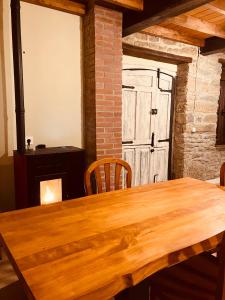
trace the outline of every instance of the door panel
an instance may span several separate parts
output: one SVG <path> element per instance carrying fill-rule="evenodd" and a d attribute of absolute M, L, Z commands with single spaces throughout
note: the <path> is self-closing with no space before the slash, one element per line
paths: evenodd
<path fill-rule="evenodd" d="M 137 92 L 135 91 L 127 90 L 123 90 L 122 103 L 122 110 L 123 114 L 122 119 L 127 121 L 123 121 L 122 132 L 122 137 L 123 141 L 134 141 L 135 139 L 135 128 L 136 108 L 136 96 Z"/>
<path fill-rule="evenodd" d="M 160 77 L 159 88 L 163 89 L 164 90 L 171 90 L 172 88 L 172 78 L 169 76 L 165 74 L 161 73 L 160 72 Z"/>
<path fill-rule="evenodd" d="M 129 147 L 123 147 L 123 159 L 127 162 L 128 162 L 131 167 L 132 171 L 132 186 L 135 186 L 135 148 Z M 123 169 L 123 187 L 125 186 L 124 181 L 125 183 L 125 174 Z"/>
<path fill-rule="evenodd" d="M 150 174 L 151 172 L 150 178 L 150 182 L 159 182 L 168 180 L 168 160 L 169 148 L 167 147 L 164 148 L 155 148 L 154 151 L 151 156 L 151 165 Z"/>
<path fill-rule="evenodd" d="M 170 121 L 171 101 L 171 95 L 172 94 L 159 92 L 158 95 L 157 104 L 156 104 L 158 112 L 155 119 L 155 128 L 154 128 L 156 140 L 155 138 L 155 146 L 158 147 L 168 146 L 169 141 L 165 142 L 159 142 L 163 140 L 168 140 L 170 137 Z"/>
<path fill-rule="evenodd" d="M 132 141 L 132 143 L 137 145 L 140 144 L 149 144 L 151 139 L 153 116 L 151 113 L 151 107 L 154 105 L 152 104 L 153 98 L 153 92 L 144 92 L 124 89 L 123 92 L 123 103 L 122 107 L 123 115 L 122 119 L 123 121 L 123 142 Z"/>
<path fill-rule="evenodd" d="M 135 148 L 135 172 L 134 170 L 135 184 L 136 186 L 140 185 L 147 184 L 149 183 L 150 169 L 150 161 L 151 151 L 150 153 L 151 148 L 150 146 L 148 147 L 140 146 Z"/>
<path fill-rule="evenodd" d="M 136 90 L 147 91 L 149 91 L 156 88 L 157 80 L 156 76 L 156 72 L 152 71 L 144 70 L 137 70 L 133 71 L 125 70 L 127 71 L 123 71 L 123 85 L 132 86 L 134 86 Z"/>
<path fill-rule="evenodd" d="M 169 148 L 155 148 L 153 152 L 150 150 L 153 150 L 151 146 L 123 146 L 123 156 L 124 160 L 130 164 L 132 171 L 132 186 L 142 185 L 155 182 L 166 181 L 168 177 L 168 154 Z"/>
<path fill-rule="evenodd" d="M 138 91 L 137 96 L 136 118 L 135 121 L 136 125 L 135 136 L 134 144 L 148 144 L 150 143 L 151 131 L 151 117 L 152 97 L 152 93 L 143 92 L 139 92 Z"/>
<path fill-rule="evenodd" d="M 123 149 L 123 156 L 124 160 L 128 162 L 130 164 L 132 171 L 132 186 L 136 186 L 140 185 L 147 184 L 150 182 L 150 174 L 151 150 L 151 146 L 124 146 Z"/>

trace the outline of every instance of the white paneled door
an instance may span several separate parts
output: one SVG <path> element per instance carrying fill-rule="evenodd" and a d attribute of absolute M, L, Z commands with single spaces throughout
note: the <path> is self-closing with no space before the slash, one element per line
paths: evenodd
<path fill-rule="evenodd" d="M 123 140 L 123 158 L 131 165 L 133 173 L 132 185 L 134 186 L 146 184 L 154 182 L 165 181 L 168 179 L 169 148 L 170 146 L 170 128 L 171 106 L 172 77 L 160 72 L 160 73 L 155 70 L 132 69 L 123 71 L 123 114 L 122 118 L 123 130 L 122 136 Z"/>

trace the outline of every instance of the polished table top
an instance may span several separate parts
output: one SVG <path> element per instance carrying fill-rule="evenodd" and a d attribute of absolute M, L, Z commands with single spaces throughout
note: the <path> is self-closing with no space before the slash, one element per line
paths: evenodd
<path fill-rule="evenodd" d="M 160 269 L 183 260 L 193 255 L 212 248 L 216 246 L 225 228 L 225 192 L 212 184 L 189 178 L 172 181 L 101 194 L 55 204 L 0 214 L 0 235 L 1 241 L 18 275 L 25 287 L 30 299 L 50 300 L 89 299 L 101 300 L 108 299 L 122 290 L 138 283 L 148 276 Z"/>

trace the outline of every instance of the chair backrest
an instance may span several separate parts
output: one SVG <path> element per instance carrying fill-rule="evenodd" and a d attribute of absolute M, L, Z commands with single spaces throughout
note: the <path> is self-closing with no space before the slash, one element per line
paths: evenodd
<path fill-rule="evenodd" d="M 94 162 L 89 166 L 85 173 L 85 186 L 86 194 L 89 195 L 93 194 L 92 181 L 92 175 L 94 172 L 95 178 L 95 182 L 96 192 L 101 194 L 104 190 L 105 191 L 107 192 L 111 190 L 111 165 L 115 165 L 114 178 L 114 189 L 117 190 L 121 188 L 121 174 L 122 166 L 125 170 L 126 174 L 126 186 L 127 188 L 131 187 L 132 172 L 131 169 L 130 165 L 126 162 L 120 159 L 109 158 L 105 158 Z M 103 169 L 103 175 L 101 172 Z M 104 189 L 105 186 L 105 190 Z"/>
<path fill-rule="evenodd" d="M 222 241 L 221 242 L 219 246 L 219 249 L 217 253 L 219 264 L 219 269 L 218 280 L 217 285 L 216 296 L 215 300 L 225 300 L 225 233 L 223 233 Z"/>
<path fill-rule="evenodd" d="M 225 186 L 225 163 L 223 163 L 220 170 L 220 184 L 221 186 Z"/>

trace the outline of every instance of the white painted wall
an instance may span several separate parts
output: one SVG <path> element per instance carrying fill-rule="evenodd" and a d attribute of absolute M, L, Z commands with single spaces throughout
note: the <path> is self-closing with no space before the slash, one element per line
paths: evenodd
<path fill-rule="evenodd" d="M 66 13 L 22 2 L 21 3 L 21 21 L 23 56 L 24 78 L 25 106 L 26 136 L 33 136 L 35 145 L 42 143 L 51 146 L 71 145 L 80 147 L 82 146 L 81 93 L 81 27 L 80 17 Z"/>

